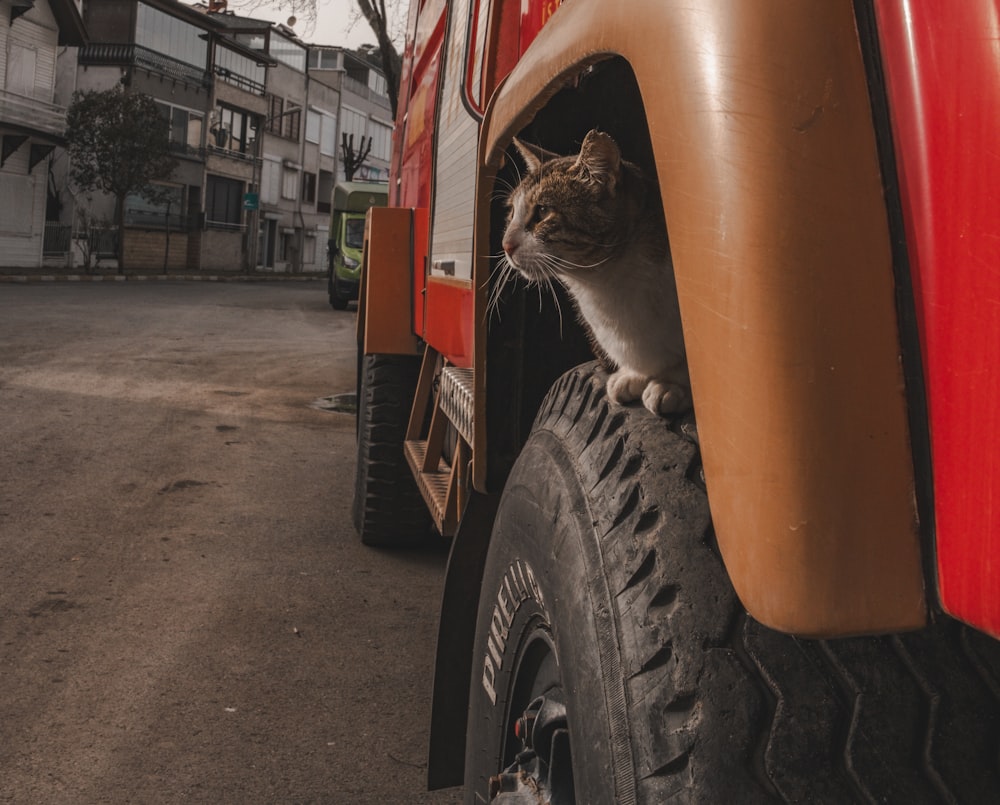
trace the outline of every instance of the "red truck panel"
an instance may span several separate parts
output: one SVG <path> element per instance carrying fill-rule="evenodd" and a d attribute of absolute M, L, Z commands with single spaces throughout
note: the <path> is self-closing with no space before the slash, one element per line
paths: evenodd
<path fill-rule="evenodd" d="M 1000 109 L 999 10 L 995 0 L 880 0 L 876 7 L 900 177 L 903 208 L 921 338 L 929 406 L 940 596 L 945 609 L 960 619 L 1000 637 L 1000 383 Z"/>

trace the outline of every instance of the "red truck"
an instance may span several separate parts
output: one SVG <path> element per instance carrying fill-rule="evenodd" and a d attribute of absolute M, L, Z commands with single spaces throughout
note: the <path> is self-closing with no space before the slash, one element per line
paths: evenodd
<path fill-rule="evenodd" d="M 1000 7 L 995 0 L 616 0 L 412 0 L 394 139 L 389 206 L 368 216 L 359 317 L 360 371 L 356 526 L 368 545 L 416 545 L 432 525 L 452 542 L 440 617 L 429 764 L 431 788 L 463 784 L 469 803 L 852 802 L 992 802 L 1000 795 L 1000 195 Z M 694 413 L 664 418 L 609 399 L 586 333 L 562 303 L 514 281 L 496 288 L 507 192 L 520 178 L 513 138 L 568 156 L 592 128 L 607 132 L 659 188 L 690 373 Z"/>

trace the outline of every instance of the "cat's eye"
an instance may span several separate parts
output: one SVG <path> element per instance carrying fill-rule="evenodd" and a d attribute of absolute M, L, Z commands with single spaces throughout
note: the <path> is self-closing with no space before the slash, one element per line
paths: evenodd
<path fill-rule="evenodd" d="M 536 204 L 533 209 L 531 217 L 531 223 L 533 224 L 541 221 L 548 216 L 551 211 L 551 207 L 540 204 Z"/>

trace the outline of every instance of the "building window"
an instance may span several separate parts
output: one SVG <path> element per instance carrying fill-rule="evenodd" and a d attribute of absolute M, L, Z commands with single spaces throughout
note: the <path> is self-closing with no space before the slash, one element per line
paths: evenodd
<path fill-rule="evenodd" d="M 381 74 L 370 69 L 368 79 L 368 84 L 373 93 L 379 96 L 387 97 L 387 83 L 385 77 Z"/>
<path fill-rule="evenodd" d="M 318 144 L 320 140 L 322 124 L 322 114 L 312 109 L 308 109 L 306 116 L 306 132 L 305 137 L 307 142 Z"/>
<path fill-rule="evenodd" d="M 323 113 L 322 126 L 320 145 L 320 150 L 321 154 L 329 156 L 336 156 L 337 119 L 335 115 Z"/>
<path fill-rule="evenodd" d="M 242 222 L 242 204 L 244 189 L 244 185 L 242 181 L 212 175 L 208 175 L 206 185 L 206 198 L 205 211 L 207 224 L 211 226 L 234 228 L 239 227 Z"/>
<path fill-rule="evenodd" d="M 270 99 L 267 126 L 267 132 L 280 136 L 282 129 L 284 105 L 284 99 L 271 94 Z"/>
<path fill-rule="evenodd" d="M 372 146 L 370 154 L 373 158 L 386 161 L 390 160 L 391 152 L 392 127 L 388 125 L 372 120 L 369 123 L 369 135 L 372 139 Z"/>
<path fill-rule="evenodd" d="M 317 175 L 313 173 L 303 173 L 302 191 L 302 200 L 311 204 L 316 202 Z"/>
<path fill-rule="evenodd" d="M 198 27 L 139 1 L 137 17 L 135 43 L 185 63 L 206 70 L 208 46 L 206 31 Z"/>
<path fill-rule="evenodd" d="M 212 135 L 212 144 L 216 147 L 244 155 L 252 155 L 257 135 L 257 117 L 251 113 L 221 105 L 216 110 L 216 121 L 211 131 Z"/>
<path fill-rule="evenodd" d="M 298 181 L 299 171 L 295 169 L 285 168 L 283 172 L 282 181 L 282 198 L 296 200 L 298 193 Z"/>
<path fill-rule="evenodd" d="M 278 259 L 282 261 L 292 261 L 294 258 L 295 247 L 294 246 L 294 230 L 281 232 L 279 241 L 278 250 Z"/>
<path fill-rule="evenodd" d="M 340 57 L 338 51 L 327 49 L 310 49 L 308 61 L 310 69 L 318 69 L 331 70 L 340 68 Z"/>
<path fill-rule="evenodd" d="M 286 105 L 285 118 L 285 125 L 283 128 L 283 136 L 291 140 L 298 142 L 300 139 L 302 110 L 300 106 L 292 101 L 288 101 Z"/>
<path fill-rule="evenodd" d="M 158 192 L 156 200 L 151 201 L 141 194 L 127 194 L 125 201 L 125 223 L 132 226 L 153 227 L 164 227 L 168 225 L 173 229 L 183 228 L 185 223 L 184 190 L 183 186 L 163 185 L 155 185 Z"/>
<path fill-rule="evenodd" d="M 270 97 L 269 112 L 266 130 L 272 134 L 296 141 L 300 140 L 302 110 L 300 104 L 291 100 L 287 100 L 273 95 Z"/>
<path fill-rule="evenodd" d="M 279 200 L 279 196 L 281 184 L 281 174 L 282 170 L 280 160 L 273 157 L 265 157 L 263 160 L 261 178 L 261 202 L 267 204 L 276 204 Z"/>
<path fill-rule="evenodd" d="M 183 151 L 190 151 L 199 149 L 202 145 L 202 132 L 204 120 L 204 115 L 200 112 L 156 101 L 157 106 L 168 128 L 169 136 L 169 141 L 174 150 Z"/>
<path fill-rule="evenodd" d="M 306 48 L 284 37 L 272 30 L 270 36 L 270 55 L 284 64 L 303 73 L 306 68 Z"/>
<path fill-rule="evenodd" d="M 343 106 L 341 119 L 342 127 L 342 134 L 353 135 L 355 149 L 359 147 L 361 137 L 366 135 L 367 121 L 367 116 L 363 113 L 351 108 L 347 106 Z"/>
<path fill-rule="evenodd" d="M 6 80 L 6 89 L 11 93 L 29 97 L 34 96 L 36 70 L 37 72 L 38 52 L 36 48 L 24 45 L 11 40 L 7 59 Z"/>
<path fill-rule="evenodd" d="M 317 212 L 326 213 L 330 213 L 334 181 L 334 175 L 331 171 L 320 170 L 317 191 L 318 195 L 317 208 Z"/>

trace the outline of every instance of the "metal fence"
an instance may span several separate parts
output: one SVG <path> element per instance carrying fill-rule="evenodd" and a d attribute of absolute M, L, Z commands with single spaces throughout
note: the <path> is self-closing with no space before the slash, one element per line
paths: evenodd
<path fill-rule="evenodd" d="M 72 229 L 71 225 L 66 225 L 46 222 L 44 230 L 43 243 L 43 256 L 58 256 L 67 254 L 70 252 L 72 241 Z"/>
<path fill-rule="evenodd" d="M 72 225 L 50 222 L 46 222 L 43 237 L 43 255 L 50 258 L 68 255 L 72 251 L 74 242 L 79 243 L 80 251 L 88 251 L 92 259 L 113 258 L 117 255 L 117 227 L 94 227 L 88 232 L 74 232 Z"/>

